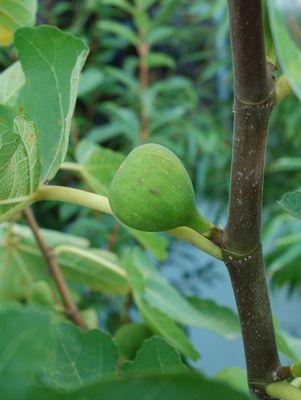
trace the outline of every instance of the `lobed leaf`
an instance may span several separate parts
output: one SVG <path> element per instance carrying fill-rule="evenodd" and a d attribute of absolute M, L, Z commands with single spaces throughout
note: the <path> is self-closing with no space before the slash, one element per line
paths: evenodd
<path fill-rule="evenodd" d="M 145 339 L 149 338 L 152 334 L 150 330 L 143 324 L 128 323 L 128 324 L 123 325 L 118 328 L 115 334 L 115 341 L 117 345 L 119 353 L 123 358 L 127 360 L 131 360 L 135 358 L 137 352 L 142 345 Z"/>
<path fill-rule="evenodd" d="M 44 380 L 48 386 L 68 391 L 72 391 L 89 385 L 116 372 L 118 355 L 116 346 L 109 335 L 99 330 L 92 330 L 88 332 L 81 332 L 79 328 L 69 323 L 65 323 L 58 326 L 55 333 L 55 342 L 54 347 L 49 350 L 49 357 L 44 366 Z"/>
<path fill-rule="evenodd" d="M 238 391 L 223 383 L 207 379 L 201 375 L 196 373 L 175 373 L 177 374 L 155 375 L 139 377 L 127 376 L 127 375 L 120 379 L 108 379 L 86 388 L 73 392 L 68 395 L 55 392 L 40 388 L 33 390 L 30 397 L 23 400 L 52 400 L 80 400 L 84 399 L 95 400 L 103 399 L 108 400 L 118 400 L 123 399 L 140 400 L 144 399 L 151 400 L 214 400 L 220 399 L 227 400 L 248 400 L 249 396 Z"/>
<path fill-rule="evenodd" d="M 16 308 L 0 309 L 0 322 L 1 326 L 0 335 L 0 378 L 1 398 L 8 400 L 30 398 L 28 384 L 33 382 L 35 375 L 39 372 L 46 357 L 47 346 L 51 346 L 50 324 L 51 320 L 51 315 L 32 308 Z"/>
<path fill-rule="evenodd" d="M 157 373 L 164 374 L 174 372 L 182 372 L 188 371 L 187 367 L 183 363 L 179 354 L 166 340 L 161 337 L 155 337 L 145 340 L 141 348 L 138 352 L 134 361 L 127 362 L 123 365 L 122 372 L 129 373 L 135 373 L 140 376 L 149 373 Z"/>

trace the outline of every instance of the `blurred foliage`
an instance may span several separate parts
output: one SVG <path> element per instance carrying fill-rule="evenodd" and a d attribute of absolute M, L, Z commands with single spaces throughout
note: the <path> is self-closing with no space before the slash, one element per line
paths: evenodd
<path fill-rule="evenodd" d="M 54 24 L 85 39 L 91 48 L 81 81 L 77 106 L 72 128 L 72 145 L 69 149 L 69 159 L 75 161 L 77 144 L 84 139 L 127 154 L 130 149 L 144 140 L 160 143 L 169 147 L 183 160 L 191 175 L 199 195 L 208 199 L 220 199 L 225 207 L 228 194 L 232 131 L 232 75 L 226 3 L 220 0 L 209 1 L 149 1 L 133 3 L 119 0 L 101 0 L 59 1 L 40 1 L 38 22 Z M 268 147 L 265 195 L 265 205 L 269 206 L 279 200 L 284 192 L 297 186 L 300 176 L 300 168 L 289 170 L 272 168 L 282 158 L 297 157 L 295 149 L 300 147 L 301 135 L 297 135 L 301 117 L 301 111 L 296 98 L 292 96 L 278 106 L 273 113 Z M 144 58 L 147 71 L 147 84 L 145 88 L 141 82 L 141 64 Z M 63 183 L 75 183 L 72 176 L 62 174 L 57 178 Z M 44 219 L 47 225 L 59 229 L 48 218 L 45 211 Z M 143 118 L 147 119 L 147 135 L 144 139 Z M 141 46 L 146 50 L 146 56 L 141 55 Z M 8 60 L 2 56 L 2 64 L 6 65 Z"/>
<path fill-rule="evenodd" d="M 38 23 L 55 25 L 84 39 L 89 46 L 90 52 L 81 78 L 75 115 L 72 121 L 70 144 L 66 161 L 54 180 L 56 184 L 88 189 L 93 192 L 106 195 L 111 179 L 128 152 L 141 142 L 155 142 L 169 147 L 182 159 L 192 178 L 196 191 L 203 202 L 219 208 L 215 219 L 226 212 L 232 141 L 232 75 L 226 2 L 222 0 L 132 0 L 44 0 L 39 2 Z M 194 296 L 187 298 L 153 267 L 167 259 L 169 242 L 164 235 L 136 231 L 119 224 L 109 216 L 70 204 L 44 202 L 35 206 L 35 211 L 44 228 L 41 232 L 47 244 L 51 246 L 70 287 L 71 294 L 90 328 L 101 327 L 114 336 L 115 341 L 106 333 L 94 330 L 85 335 L 72 325 L 57 322 L 63 320 L 64 308 L 40 251 L 29 229 L 18 223 L 5 223 L 0 226 L 0 298 L 3 306 L 24 302 L 29 307 L 15 308 L 12 314 L 0 310 L 0 320 L 9 327 L 0 336 L 4 349 L 12 338 L 21 358 L 17 391 L 22 391 L 37 370 L 32 366 L 24 367 L 29 356 L 27 346 L 18 347 L 18 332 L 25 322 L 24 312 L 39 324 L 47 324 L 55 314 L 55 340 L 41 380 L 51 388 L 68 390 L 82 386 L 74 382 L 73 367 L 76 361 L 82 369 L 83 386 L 95 382 L 97 377 L 113 373 L 117 363 L 117 346 L 120 353 L 121 374 L 146 366 L 156 371 L 162 356 L 165 361 L 163 370 L 168 373 L 174 364 L 180 371 L 185 371 L 190 358 L 197 359 L 200 355 L 188 338 L 187 325 L 203 328 L 229 339 L 236 338 L 241 334 L 237 315 L 231 310 L 212 301 Z M 301 272 L 300 222 L 285 213 L 277 203 L 285 192 L 299 189 L 301 160 L 296 152 L 301 140 L 299 132 L 301 113 L 298 100 L 292 95 L 276 108 L 272 116 L 267 155 L 267 167 L 265 191 L 265 222 L 264 239 L 269 273 L 275 286 L 289 284 L 291 290 L 301 286 Z M 278 349 L 290 359 L 297 358 L 300 341 L 277 331 Z M 14 46 L 0 50 L 0 70 L 13 66 L 7 73 L 10 77 L 18 68 Z M 245 391 L 245 373 L 227 369 L 215 378 L 220 381 L 228 380 L 228 376 L 239 375 L 233 385 L 237 390 Z M 36 346 L 33 359 L 45 356 L 47 336 L 32 331 L 32 338 Z M 9 363 L 4 375 L 10 389 L 15 366 Z M 268 21 L 265 17 L 268 53 L 274 56 Z M 192 278 L 206 275 L 209 266 L 204 265 L 202 272 L 195 270 Z M 66 343 L 73 350 L 68 358 L 62 350 Z M 113 382 L 117 391 L 128 387 L 124 379 L 119 385 Z M 300 205 L 294 203 L 293 215 L 300 215 Z M 205 398 L 218 398 L 224 390 L 222 383 L 215 396 Z M 23 77 L 18 77 L 16 92 L 24 83 Z M 108 361 L 101 367 L 97 357 L 103 357 Z M 79 357 L 83 346 L 88 359 Z M 7 82 L 8 75 L 1 75 L 0 82 Z M 51 133 L 51 121 L 49 117 L 47 132 Z M 1 104 L 12 100 L 0 97 Z"/>
<path fill-rule="evenodd" d="M 140 2 L 142 7 L 120 0 L 88 0 L 82 1 L 55 1 L 41 2 L 39 17 L 40 22 L 50 22 L 83 37 L 90 45 L 91 51 L 81 80 L 80 93 L 72 129 L 72 145 L 69 152 L 70 161 L 76 159 L 76 146 L 84 139 L 126 154 L 130 149 L 144 140 L 163 144 L 170 148 L 182 159 L 190 173 L 199 196 L 209 202 L 217 199 L 222 213 L 226 212 L 230 168 L 232 129 L 232 81 L 231 60 L 226 3 L 220 0 L 148 1 Z M 301 181 L 301 161 L 296 150 L 301 147 L 300 125 L 301 121 L 301 109 L 297 98 L 292 94 L 273 111 L 267 150 L 267 170 L 265 181 L 264 204 L 268 225 L 282 217 L 282 211 L 276 204 L 285 192 L 296 189 Z M 85 232 L 95 245 L 110 237 L 115 228 L 108 217 L 106 225 L 91 221 L 88 212 L 69 205 L 46 205 L 52 208 L 50 214 L 44 205 L 39 205 L 39 212 L 48 227 L 59 229 L 63 227 L 72 233 Z M 265 18 L 268 52 L 270 56 L 274 55 L 268 18 Z M 147 48 L 145 59 L 147 74 L 147 84 L 142 83 L 143 45 Z M 78 184 L 72 175 L 62 174 L 58 178 L 65 183 Z M 292 282 L 288 272 L 280 283 Z M 59 225 L 54 224 L 53 214 L 60 215 Z M 301 281 L 295 274 L 293 287 L 298 286 Z M 295 259 L 298 266 L 301 262 L 301 254 Z M 147 133 L 145 138 L 145 120 Z"/>
<path fill-rule="evenodd" d="M 68 151 L 68 161 L 84 164 L 84 171 L 81 175 L 67 169 L 59 173 L 56 179 L 57 183 L 80 187 L 85 186 L 99 193 L 104 193 L 104 188 L 96 188 L 93 179 L 93 160 L 99 163 L 96 153 L 116 151 L 116 168 L 118 164 L 119 153 L 127 154 L 133 147 L 144 141 L 160 143 L 172 149 L 184 162 L 192 178 L 198 195 L 207 202 L 218 199 L 220 210 L 214 218 L 226 212 L 230 168 L 232 129 L 232 81 L 231 60 L 226 3 L 221 0 L 186 0 L 179 2 L 174 0 L 129 2 L 124 0 L 87 0 L 63 1 L 47 0 L 39 3 L 38 22 L 56 25 L 81 37 L 89 44 L 90 53 L 81 78 L 78 101 L 72 125 L 71 144 Z M 298 188 L 301 176 L 300 160 L 296 151 L 301 145 L 300 125 L 301 113 L 298 99 L 293 94 L 273 110 L 267 150 L 267 169 L 265 184 L 264 202 L 267 230 L 285 216 L 277 203 L 284 193 Z M 93 214 L 89 211 L 73 205 L 44 203 L 36 206 L 36 210 L 45 227 L 60 230 L 87 237 L 93 246 L 105 246 L 118 252 L 135 240 L 125 229 L 116 225 L 110 217 Z M 274 282 L 297 287 L 301 282 L 296 274 L 291 275 L 284 262 L 285 273 L 280 281 L 273 273 Z M 275 58 L 268 17 L 265 22 L 268 55 Z M 284 249 L 278 247 L 277 237 L 280 233 L 276 230 L 271 233 L 275 247 L 273 253 L 277 260 Z M 14 57 L 12 51 L 1 52 L 0 59 L 2 66 L 6 66 Z M 81 149 L 93 148 L 92 144 L 103 146 L 94 149 L 94 155 L 84 161 Z M 301 263 L 301 254 L 295 257 L 296 266 Z M 267 258 L 268 265 L 275 259 L 269 254 Z M 107 155 L 114 163 L 112 152 Z M 292 251 L 291 246 L 287 244 L 287 250 Z M 298 221 L 296 227 L 288 229 L 298 230 Z"/>

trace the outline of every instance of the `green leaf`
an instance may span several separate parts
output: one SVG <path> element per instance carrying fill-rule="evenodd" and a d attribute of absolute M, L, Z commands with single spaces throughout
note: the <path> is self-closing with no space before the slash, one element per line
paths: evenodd
<path fill-rule="evenodd" d="M 151 251 L 156 258 L 160 261 L 165 261 L 168 256 L 168 240 L 164 236 L 150 232 L 146 232 L 140 231 L 124 226 L 124 227 L 142 246 L 144 248 Z"/>
<path fill-rule="evenodd" d="M 40 231 L 49 246 L 54 247 L 64 244 L 78 247 L 79 248 L 89 248 L 89 241 L 85 238 L 53 230 L 40 228 Z M 15 224 L 3 224 L 2 227 L 5 231 L 9 231 L 19 239 L 17 240 L 24 239 L 26 243 L 34 244 L 37 242 L 33 236 L 31 229 L 25 225 Z"/>
<path fill-rule="evenodd" d="M 277 346 L 280 352 L 290 359 L 295 362 L 299 361 L 301 357 L 301 340 L 298 338 L 293 337 L 284 332 L 279 331 L 278 327 L 277 329 L 276 327 L 276 336 Z"/>
<path fill-rule="evenodd" d="M 118 22 L 111 20 L 102 20 L 99 25 L 100 29 L 103 31 L 111 33 L 117 35 L 127 42 L 135 46 L 138 44 L 138 39 L 139 41 L 137 34 L 130 28 Z"/>
<path fill-rule="evenodd" d="M 128 1 L 124 0 L 102 0 L 102 4 L 104 5 L 108 5 L 118 7 L 118 8 L 127 12 L 131 13 L 133 12 L 133 8 L 131 4 Z"/>
<path fill-rule="evenodd" d="M 96 145 L 85 140 L 80 143 L 78 150 L 77 151 L 77 160 L 80 164 L 80 172 L 84 180 L 87 184 L 96 194 L 107 195 L 109 186 L 117 170 L 125 157 L 120 153 Z M 86 151 L 81 150 L 85 146 Z"/>
<path fill-rule="evenodd" d="M 293 157 L 283 157 L 276 160 L 272 163 L 268 169 L 269 172 L 281 172 L 300 171 L 301 169 L 301 158 Z"/>
<path fill-rule="evenodd" d="M 230 339 L 238 338 L 241 334 L 240 323 L 237 314 L 231 309 L 227 307 L 217 304 L 214 300 L 208 299 L 204 299 L 197 297 L 190 297 L 188 299 L 191 305 L 192 305 L 198 310 L 199 314 L 198 321 L 197 325 L 205 329 Z"/>
<path fill-rule="evenodd" d="M 249 394 L 248 384 L 247 379 L 247 374 L 245 370 L 238 368 L 225 368 L 217 373 L 214 377 L 213 380 L 225 383 L 232 387 L 234 389 L 247 395 Z"/>
<path fill-rule="evenodd" d="M 147 37 L 147 41 L 150 45 L 154 45 L 165 41 L 173 35 L 175 34 L 175 29 L 169 26 L 156 26 L 156 27 L 148 32 Z"/>
<path fill-rule="evenodd" d="M 118 379 L 107 379 L 96 384 L 72 393 L 68 395 L 60 395 L 59 393 L 50 391 L 40 388 L 33 391 L 30 397 L 23 400 L 84 400 L 82 399 L 97 400 L 101 399 L 110 400 L 128 399 L 135 400 L 208 400 L 215 400 L 219 399 L 226 400 L 248 400 L 249 396 L 242 393 L 222 383 L 207 379 L 196 373 L 181 373 L 177 374 L 171 374 L 139 377 L 134 377 L 126 375 Z"/>
<path fill-rule="evenodd" d="M 41 229 L 41 233 L 47 244 L 52 247 L 57 256 L 58 262 L 65 277 L 72 282 L 83 285 L 97 291 L 115 294 L 123 294 L 127 292 L 128 286 L 124 271 L 120 265 L 116 256 L 110 252 L 88 248 L 88 242 L 83 239 L 75 237 L 55 231 Z M 49 274 L 45 260 L 41 253 L 31 232 L 27 227 L 22 227 L 19 225 L 10 225 L 2 224 L 0 230 L 0 297 L 1 301 L 9 301 L 13 299 L 20 300 L 28 300 L 31 296 L 31 289 L 34 282 L 39 281 L 45 281 L 53 287 L 53 279 Z"/>
<path fill-rule="evenodd" d="M 137 271 L 140 275 L 143 283 L 140 287 L 143 287 L 140 294 L 144 301 L 151 307 L 155 307 L 163 312 L 175 321 L 181 324 L 200 327 L 216 333 L 229 339 L 233 339 L 240 336 L 241 333 L 237 315 L 231 309 L 219 305 L 212 300 L 206 300 L 195 297 L 189 300 L 185 299 L 164 277 L 157 272 L 155 268 L 151 265 L 146 256 L 142 252 L 137 250 L 132 255 Z"/>
<path fill-rule="evenodd" d="M 56 332 L 55 347 L 49 351 L 49 359 L 44 366 L 44 370 L 45 374 L 44 379 L 47 384 L 52 387 L 69 391 L 73 391 L 79 388 L 84 387 L 101 379 L 108 377 L 116 371 L 118 356 L 117 349 L 111 337 L 107 334 L 99 330 L 92 330 L 88 332 L 83 332 L 77 327 L 73 325 L 65 323 L 58 326 Z"/>
<path fill-rule="evenodd" d="M 167 373 L 187 371 L 187 367 L 183 363 L 179 354 L 166 340 L 160 337 L 152 337 L 152 338 L 145 340 L 134 361 L 127 362 L 123 365 L 122 372 L 131 373 L 141 375 L 156 373 L 166 374 Z"/>
<path fill-rule="evenodd" d="M 36 15 L 37 9 L 37 0 L 6 0 L 0 2 L 0 45 L 4 46 L 8 46 L 12 43 L 13 39 L 13 34 L 16 29 L 23 26 L 33 26 L 35 22 Z"/>
<path fill-rule="evenodd" d="M 19 308 L 0 309 L 0 323 L 1 327 L 0 334 L 0 377 L 1 397 L 6 400 L 21 399 L 27 398 L 28 385 L 34 381 L 34 377 L 40 369 L 45 358 L 48 346 L 51 346 L 50 327 L 50 314 L 29 308 Z"/>
<path fill-rule="evenodd" d="M 154 68 L 163 67 L 174 68 L 175 66 L 175 61 L 171 57 L 164 53 L 154 52 L 150 52 L 148 55 L 147 61 L 149 68 Z"/>
<path fill-rule="evenodd" d="M 86 96 L 92 92 L 93 92 L 98 89 L 104 80 L 104 74 L 99 70 L 95 68 L 91 67 L 89 68 L 84 70 L 84 71 L 81 76 L 79 84 L 78 92 L 78 96 L 80 97 L 82 96 Z"/>
<path fill-rule="evenodd" d="M 287 193 L 283 196 L 280 202 L 280 204 L 285 211 L 286 211 L 293 216 L 299 219 L 301 219 L 301 190 L 298 190 L 298 191 Z"/>
<path fill-rule="evenodd" d="M 127 252 L 124 258 L 123 264 L 126 270 L 128 279 L 133 291 L 135 301 L 145 324 L 155 333 L 165 338 L 179 351 L 185 355 L 194 359 L 200 358 L 197 351 L 190 342 L 182 329 L 177 326 L 171 318 L 159 309 L 148 305 L 143 299 L 143 295 L 145 288 L 145 282 L 142 274 L 137 265 L 137 261 L 135 256 L 135 252 Z"/>
<path fill-rule="evenodd" d="M 87 46 L 79 39 L 54 27 L 46 26 L 41 26 L 37 28 L 19 28 L 15 34 L 15 42 L 19 58 L 25 75 L 26 83 L 22 89 L 18 101 L 18 107 L 25 115 L 36 123 L 40 138 L 40 154 L 42 165 L 42 178 L 44 182 L 53 178 L 65 157 L 68 144 L 71 120 L 75 105 L 80 72 L 86 59 L 88 52 Z"/>
<path fill-rule="evenodd" d="M 139 96 L 139 83 L 137 79 L 134 74 L 126 71 L 126 70 L 114 67 L 115 66 L 105 66 L 104 71 L 108 77 L 114 81 L 114 83 L 116 82 L 122 85 L 122 89 L 125 85 L 129 91 L 135 98 Z"/>
<path fill-rule="evenodd" d="M 268 2 L 271 27 L 274 40 L 276 47 L 276 51 L 279 58 L 280 64 L 291 86 L 295 93 L 301 101 L 301 77 L 300 73 L 301 65 L 301 56 L 300 25 L 298 19 L 300 15 L 300 4 L 297 2 L 292 2 L 280 0 L 269 0 Z"/>
<path fill-rule="evenodd" d="M 23 71 L 19 62 L 16 62 L 9 67 L 0 74 L 0 105 L 4 105 L 13 103 L 16 99 L 19 92 L 21 88 L 25 83 L 25 79 Z"/>
<path fill-rule="evenodd" d="M 51 308 L 55 305 L 55 301 L 53 295 L 50 285 L 46 282 L 42 280 L 40 281 L 33 282 L 29 289 L 30 293 L 30 303 L 39 306 Z"/>
<path fill-rule="evenodd" d="M 76 247 L 62 245 L 54 249 L 55 254 L 57 254 L 58 261 L 63 271 L 67 278 L 74 282 L 80 283 L 96 291 L 100 291 L 104 293 L 119 294 L 125 294 L 128 290 L 128 285 L 125 272 L 119 264 L 117 257 L 114 254 L 91 248 L 87 249 L 80 249 Z"/>
<path fill-rule="evenodd" d="M 0 190 L 0 223 L 8 218 L 14 213 L 31 203 L 30 195 L 34 193 L 39 185 L 41 168 L 38 152 L 38 138 L 36 129 L 34 124 L 30 122 L 23 116 L 17 116 L 14 122 L 14 132 L 5 126 L 0 125 L 0 167 L 1 171 Z"/>
<path fill-rule="evenodd" d="M 128 324 L 123 325 L 119 328 L 115 334 L 115 341 L 117 345 L 120 355 L 124 358 L 130 360 L 134 359 L 138 350 L 139 350 L 143 343 L 145 339 L 150 338 L 151 334 L 150 330 L 143 324 L 128 323 Z"/>

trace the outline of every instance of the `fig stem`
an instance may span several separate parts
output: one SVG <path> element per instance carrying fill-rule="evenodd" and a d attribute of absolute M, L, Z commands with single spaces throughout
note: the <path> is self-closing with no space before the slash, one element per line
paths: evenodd
<path fill-rule="evenodd" d="M 292 93 L 292 88 L 285 74 L 283 74 L 277 79 L 275 85 L 275 89 L 276 103 L 278 103 L 290 94 Z"/>
<path fill-rule="evenodd" d="M 113 214 L 109 204 L 107 197 L 82 190 L 68 187 L 58 186 L 50 186 L 46 185 L 48 186 L 43 186 L 38 189 L 34 197 L 36 201 L 47 200 L 57 201 L 68 202 L 93 209 L 99 211 L 109 214 Z"/>
<path fill-rule="evenodd" d="M 288 400 L 301 400 L 301 393 L 300 389 L 295 387 L 288 383 L 284 382 L 276 382 L 278 383 L 273 383 L 266 386 L 266 393 L 270 396 L 277 399 Z"/>
<path fill-rule="evenodd" d="M 197 211 L 195 217 L 191 219 L 191 220 L 187 226 L 192 229 L 205 236 L 207 236 L 206 234 L 210 233 L 210 232 L 213 227 L 213 225 L 207 220 Z"/>
<path fill-rule="evenodd" d="M 39 188 L 35 193 L 33 199 L 35 201 L 44 201 L 46 200 L 67 202 L 75 204 L 113 215 L 109 202 L 107 197 L 82 190 L 68 187 L 58 186 L 50 186 L 46 185 Z M 217 259 L 222 260 L 223 258 L 222 252 L 220 247 L 216 245 L 204 236 L 201 234 L 187 227 L 181 227 L 166 231 L 169 235 L 181 240 L 187 241 L 196 247 Z"/>
<path fill-rule="evenodd" d="M 76 172 L 82 172 L 82 168 L 81 164 L 80 164 L 73 162 L 63 162 L 61 165 L 60 169 Z"/>
<path fill-rule="evenodd" d="M 201 234 L 192 229 L 188 227 L 179 227 L 174 229 L 166 231 L 169 235 L 178 239 L 183 240 L 188 242 L 194 246 L 202 250 L 213 257 L 219 260 L 223 260 L 223 255 L 220 247 L 215 244 Z"/>

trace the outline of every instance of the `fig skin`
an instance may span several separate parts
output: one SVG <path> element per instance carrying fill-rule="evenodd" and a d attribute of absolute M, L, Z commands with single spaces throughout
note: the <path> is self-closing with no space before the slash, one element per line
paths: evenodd
<path fill-rule="evenodd" d="M 210 224 L 199 213 L 196 207 L 194 191 L 191 180 L 183 164 L 173 152 L 161 145 L 149 143 L 137 147 L 132 151 L 121 165 L 111 183 L 108 197 L 111 208 L 115 216 L 123 223 L 129 227 L 143 231 L 153 232 L 170 230 L 182 226 L 187 226 L 201 233 L 210 231 Z"/>
<path fill-rule="evenodd" d="M 30 300 L 32 303 L 37 304 L 41 306 L 54 306 L 55 304 L 54 300 L 52 296 L 51 290 L 48 284 L 44 281 L 36 281 L 31 285 L 30 290 Z"/>

